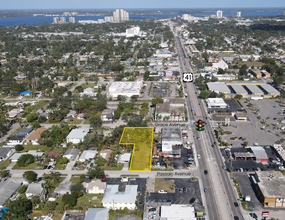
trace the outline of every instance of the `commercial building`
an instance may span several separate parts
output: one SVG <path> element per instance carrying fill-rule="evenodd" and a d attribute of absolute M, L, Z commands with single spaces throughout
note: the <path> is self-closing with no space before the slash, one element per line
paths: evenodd
<path fill-rule="evenodd" d="M 260 70 L 252 70 L 253 75 L 257 78 L 261 78 L 262 76 L 262 71 Z"/>
<path fill-rule="evenodd" d="M 90 194 L 104 194 L 106 187 L 106 182 L 102 182 L 101 180 L 97 179 L 96 181 L 92 181 L 88 183 L 87 182 L 83 182 L 82 184 L 86 190 L 87 193 Z"/>
<path fill-rule="evenodd" d="M 207 86 L 210 91 L 213 91 L 217 93 L 221 93 L 230 94 L 231 92 L 227 85 L 225 84 L 227 83 L 221 82 L 210 82 L 206 84 L 208 85 Z"/>
<path fill-rule="evenodd" d="M 256 162 L 266 162 L 268 161 L 268 157 L 266 152 L 264 148 L 260 146 L 249 146 L 249 147 L 253 153 L 254 153 Z"/>
<path fill-rule="evenodd" d="M 114 210 L 128 208 L 126 209 L 134 210 L 136 206 L 136 200 L 138 185 L 126 185 L 125 190 L 124 192 L 120 192 L 119 189 L 119 185 L 107 185 L 104 196 L 102 200 L 102 203 L 103 207 L 112 209 Z"/>
<path fill-rule="evenodd" d="M 70 142 L 74 144 L 79 144 L 77 143 L 83 142 L 84 138 L 87 134 L 88 133 L 83 130 L 85 129 L 73 129 L 68 135 L 66 138 L 66 142 L 68 143 Z"/>
<path fill-rule="evenodd" d="M 182 144 L 181 130 L 180 127 L 167 127 L 161 129 L 161 135 L 162 149 L 162 153 L 170 153 L 174 150 L 172 150 L 172 146 L 180 144 Z"/>
<path fill-rule="evenodd" d="M 242 85 L 231 85 L 231 86 L 235 93 L 243 96 L 248 95 L 248 92 L 244 89 Z"/>
<path fill-rule="evenodd" d="M 223 16 L 223 11 L 218 10 L 216 14 L 217 18 L 222 18 Z"/>
<path fill-rule="evenodd" d="M 207 100 L 206 98 L 206 103 L 209 109 L 210 108 L 227 108 L 228 105 L 226 104 L 222 98 L 208 98 Z"/>
<path fill-rule="evenodd" d="M 111 16 L 108 16 L 104 17 L 105 22 L 113 22 L 113 17 Z"/>
<path fill-rule="evenodd" d="M 143 86 L 143 82 L 113 82 L 109 88 L 108 94 L 109 98 L 110 96 L 115 98 L 119 95 L 127 96 L 129 98 L 134 95 L 140 96 L 141 91 Z"/>
<path fill-rule="evenodd" d="M 85 216 L 84 220 L 108 220 L 109 218 L 109 209 L 107 208 L 89 208 L 86 213 Z"/>
<path fill-rule="evenodd" d="M 237 112 L 236 114 L 235 112 L 235 117 L 237 121 L 247 121 L 248 118 L 247 115 L 246 115 L 242 112 Z"/>
<path fill-rule="evenodd" d="M 255 85 L 247 84 L 245 85 L 252 95 L 264 95 L 264 92 L 258 87 Z"/>
<path fill-rule="evenodd" d="M 185 106 L 185 99 L 180 98 L 175 99 L 165 99 L 163 104 L 157 104 L 155 108 L 155 120 L 158 121 L 184 121 L 186 120 L 185 111 L 184 104 Z"/>
<path fill-rule="evenodd" d="M 275 96 L 279 96 L 280 94 L 280 92 L 270 85 L 268 84 L 264 84 L 266 85 L 260 85 L 260 87 L 261 87 L 263 91 L 265 91 L 266 94 L 271 95 L 275 97 Z"/>
<path fill-rule="evenodd" d="M 227 69 L 228 69 L 228 65 L 223 59 L 219 59 L 219 62 L 216 62 L 212 63 L 212 67 L 216 69 L 217 71 L 219 68 L 224 70 Z"/>
<path fill-rule="evenodd" d="M 172 205 L 170 206 L 161 206 L 161 218 L 159 219 L 168 220 L 176 220 L 180 219 L 187 220 L 196 220 L 194 207 L 179 205 Z"/>
<path fill-rule="evenodd" d="M 285 208 L 285 189 L 284 191 L 285 183 L 285 178 L 283 174 L 281 172 L 277 171 L 256 171 L 254 177 L 252 175 L 251 179 L 259 197 L 264 207 L 269 208 Z"/>
<path fill-rule="evenodd" d="M 237 16 L 238 18 L 241 17 L 241 12 L 237 12 Z"/>

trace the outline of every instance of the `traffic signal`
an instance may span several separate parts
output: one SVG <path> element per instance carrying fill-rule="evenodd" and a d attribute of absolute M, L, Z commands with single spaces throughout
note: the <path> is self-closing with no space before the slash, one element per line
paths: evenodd
<path fill-rule="evenodd" d="M 199 119 L 197 122 L 197 131 L 203 131 L 204 129 L 204 125 L 203 121 Z"/>

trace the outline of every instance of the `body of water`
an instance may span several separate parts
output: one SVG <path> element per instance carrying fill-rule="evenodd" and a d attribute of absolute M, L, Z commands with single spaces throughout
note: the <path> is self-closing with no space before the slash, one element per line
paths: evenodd
<path fill-rule="evenodd" d="M 11 27 L 22 24 L 35 25 L 41 24 L 48 23 L 48 24 L 53 23 L 53 17 L 51 16 L 28 16 L 24 17 L 0 17 L 0 26 Z M 182 16 L 182 13 L 168 13 L 168 14 L 146 15 L 134 15 L 132 13 L 129 17 L 130 20 L 137 20 L 156 19 L 169 18 L 173 18 L 177 16 Z M 281 10 L 271 11 L 267 11 L 263 10 L 265 11 L 255 11 L 249 12 L 251 11 L 243 12 L 241 10 L 241 15 L 244 16 L 275 16 L 282 15 L 282 11 Z M 75 21 L 78 22 L 78 20 L 93 20 L 104 19 L 104 16 L 75 16 Z M 193 16 L 201 17 L 205 16 L 209 16 L 214 14 L 216 13 L 210 12 L 206 12 L 204 13 L 189 13 Z M 223 16 L 226 17 L 232 16 L 236 16 L 236 11 L 231 11 L 233 12 L 223 12 Z M 68 22 L 68 17 L 66 17 L 66 21 Z"/>

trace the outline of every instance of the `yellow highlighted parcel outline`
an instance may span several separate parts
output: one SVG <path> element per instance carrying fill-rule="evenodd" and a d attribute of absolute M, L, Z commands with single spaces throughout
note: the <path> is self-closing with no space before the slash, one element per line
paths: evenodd
<path fill-rule="evenodd" d="M 131 157 L 130 167 L 129 170 L 132 171 L 151 171 L 152 153 L 153 141 L 153 137 L 154 127 L 125 127 L 120 140 L 119 144 L 125 144 L 134 145 Z"/>

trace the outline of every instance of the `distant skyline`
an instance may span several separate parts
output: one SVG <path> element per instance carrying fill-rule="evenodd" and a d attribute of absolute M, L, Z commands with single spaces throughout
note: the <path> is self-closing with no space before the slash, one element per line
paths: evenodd
<path fill-rule="evenodd" d="M 123 8 L 128 9 L 151 8 L 172 9 L 183 8 L 196 9 L 210 8 L 214 9 L 237 8 L 285 8 L 285 0 L 239 0 L 240 1 L 232 0 L 215 0 L 217 1 L 209 0 L 178 0 L 174 1 L 156 0 L 155 1 L 151 0 L 12 0 L 8 1 L 1 1 L 1 10 L 26 9 L 75 9 L 106 9 Z"/>

